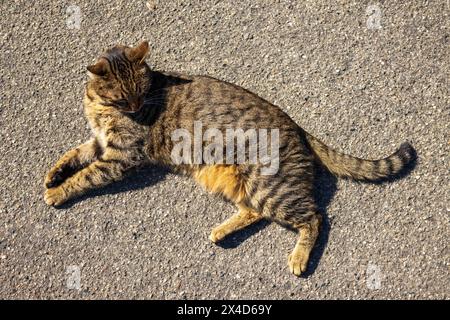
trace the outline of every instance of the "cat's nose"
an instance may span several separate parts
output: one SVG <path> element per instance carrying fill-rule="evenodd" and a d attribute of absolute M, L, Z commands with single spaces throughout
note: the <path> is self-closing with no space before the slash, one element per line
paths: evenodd
<path fill-rule="evenodd" d="M 143 99 L 141 98 L 135 98 L 130 101 L 130 107 L 133 112 L 134 112 L 138 111 L 141 107 L 143 102 Z"/>

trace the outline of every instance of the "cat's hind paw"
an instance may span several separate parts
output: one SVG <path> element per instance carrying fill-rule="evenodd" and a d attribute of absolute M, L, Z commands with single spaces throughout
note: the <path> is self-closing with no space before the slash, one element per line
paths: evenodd
<path fill-rule="evenodd" d="M 296 250 L 289 255 L 288 261 L 288 265 L 291 273 L 292 273 L 297 276 L 299 276 L 304 272 L 306 271 L 309 257 L 309 254 L 300 250 Z"/>

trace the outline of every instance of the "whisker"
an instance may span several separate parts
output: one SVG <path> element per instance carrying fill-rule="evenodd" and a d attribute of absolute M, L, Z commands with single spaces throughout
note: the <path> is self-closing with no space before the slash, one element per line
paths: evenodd
<path fill-rule="evenodd" d="M 159 93 L 157 94 L 153 93 L 148 95 L 147 96 L 147 97 L 151 97 L 160 96 L 166 95 L 166 93 Z"/>
<path fill-rule="evenodd" d="M 146 93 L 150 96 L 156 93 L 167 89 L 165 88 L 161 88 L 157 89 L 151 92 Z"/>
<path fill-rule="evenodd" d="M 144 102 L 161 101 L 163 101 L 167 100 L 163 97 L 159 97 L 161 98 L 146 99 L 144 99 Z"/>
<path fill-rule="evenodd" d="M 144 100 L 148 100 L 155 99 L 163 98 L 166 96 L 162 95 L 161 96 L 157 96 L 145 98 Z"/>

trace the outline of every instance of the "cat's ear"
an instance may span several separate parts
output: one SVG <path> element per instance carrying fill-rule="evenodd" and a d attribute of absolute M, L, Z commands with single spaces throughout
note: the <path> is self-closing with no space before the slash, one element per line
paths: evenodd
<path fill-rule="evenodd" d="M 88 73 L 88 75 L 92 78 L 96 76 L 102 77 L 107 75 L 108 71 L 108 62 L 104 59 L 100 59 L 98 62 L 93 65 L 91 65 L 87 67 Z"/>
<path fill-rule="evenodd" d="M 133 48 L 131 48 L 129 52 L 129 56 L 130 60 L 140 63 L 144 61 L 147 56 L 149 52 L 149 45 L 148 41 L 142 41 L 139 45 Z"/>

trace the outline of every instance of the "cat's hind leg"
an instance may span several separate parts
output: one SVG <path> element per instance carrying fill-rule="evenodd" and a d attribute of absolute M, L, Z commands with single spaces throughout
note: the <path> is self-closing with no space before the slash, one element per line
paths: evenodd
<path fill-rule="evenodd" d="M 193 175 L 196 181 L 206 189 L 211 192 L 220 194 L 231 201 L 238 205 L 239 211 L 221 224 L 213 229 L 209 237 L 211 241 L 215 243 L 220 241 L 230 234 L 262 219 L 262 216 L 256 211 L 251 209 L 243 204 L 246 198 L 246 180 L 243 171 L 247 170 L 244 166 L 230 165 L 211 165 L 209 166 L 204 166 L 196 170 Z"/>
<path fill-rule="evenodd" d="M 297 226 L 296 227 L 300 234 L 297 242 L 292 252 L 289 256 L 288 261 L 288 265 L 290 270 L 294 275 L 299 276 L 306 271 L 309 258 L 312 249 L 314 245 L 319 234 L 320 227 L 322 219 L 321 215 L 315 212 L 309 219 L 309 221 L 303 223 Z"/>
<path fill-rule="evenodd" d="M 309 190 L 307 181 L 302 181 L 302 183 L 294 184 L 298 192 L 289 194 L 283 199 L 285 201 L 279 201 L 278 209 L 273 214 L 274 219 L 282 224 L 287 226 L 299 233 L 298 239 L 294 248 L 288 259 L 288 265 L 290 270 L 294 275 L 299 276 L 306 271 L 310 254 L 314 246 L 319 233 L 322 219 L 321 215 L 318 213 L 314 199 L 311 195 Z"/>
<path fill-rule="evenodd" d="M 239 212 L 235 214 L 213 229 L 209 237 L 212 242 L 216 243 L 220 241 L 230 234 L 234 232 L 242 229 L 248 226 L 261 220 L 263 217 L 258 213 L 253 210 L 242 205 L 238 205 L 239 209 Z"/>
<path fill-rule="evenodd" d="M 314 178 L 313 163 L 310 158 L 306 156 L 298 157 L 294 154 L 293 159 L 285 158 L 284 163 L 280 163 L 280 169 L 278 174 L 273 176 L 260 176 L 256 189 L 250 202 L 263 216 L 273 220 L 298 232 L 299 236 L 294 249 L 288 259 L 288 265 L 291 272 L 298 276 L 306 270 L 310 253 L 313 248 L 319 232 L 321 217 L 317 212 L 317 206 L 314 195 Z"/>

